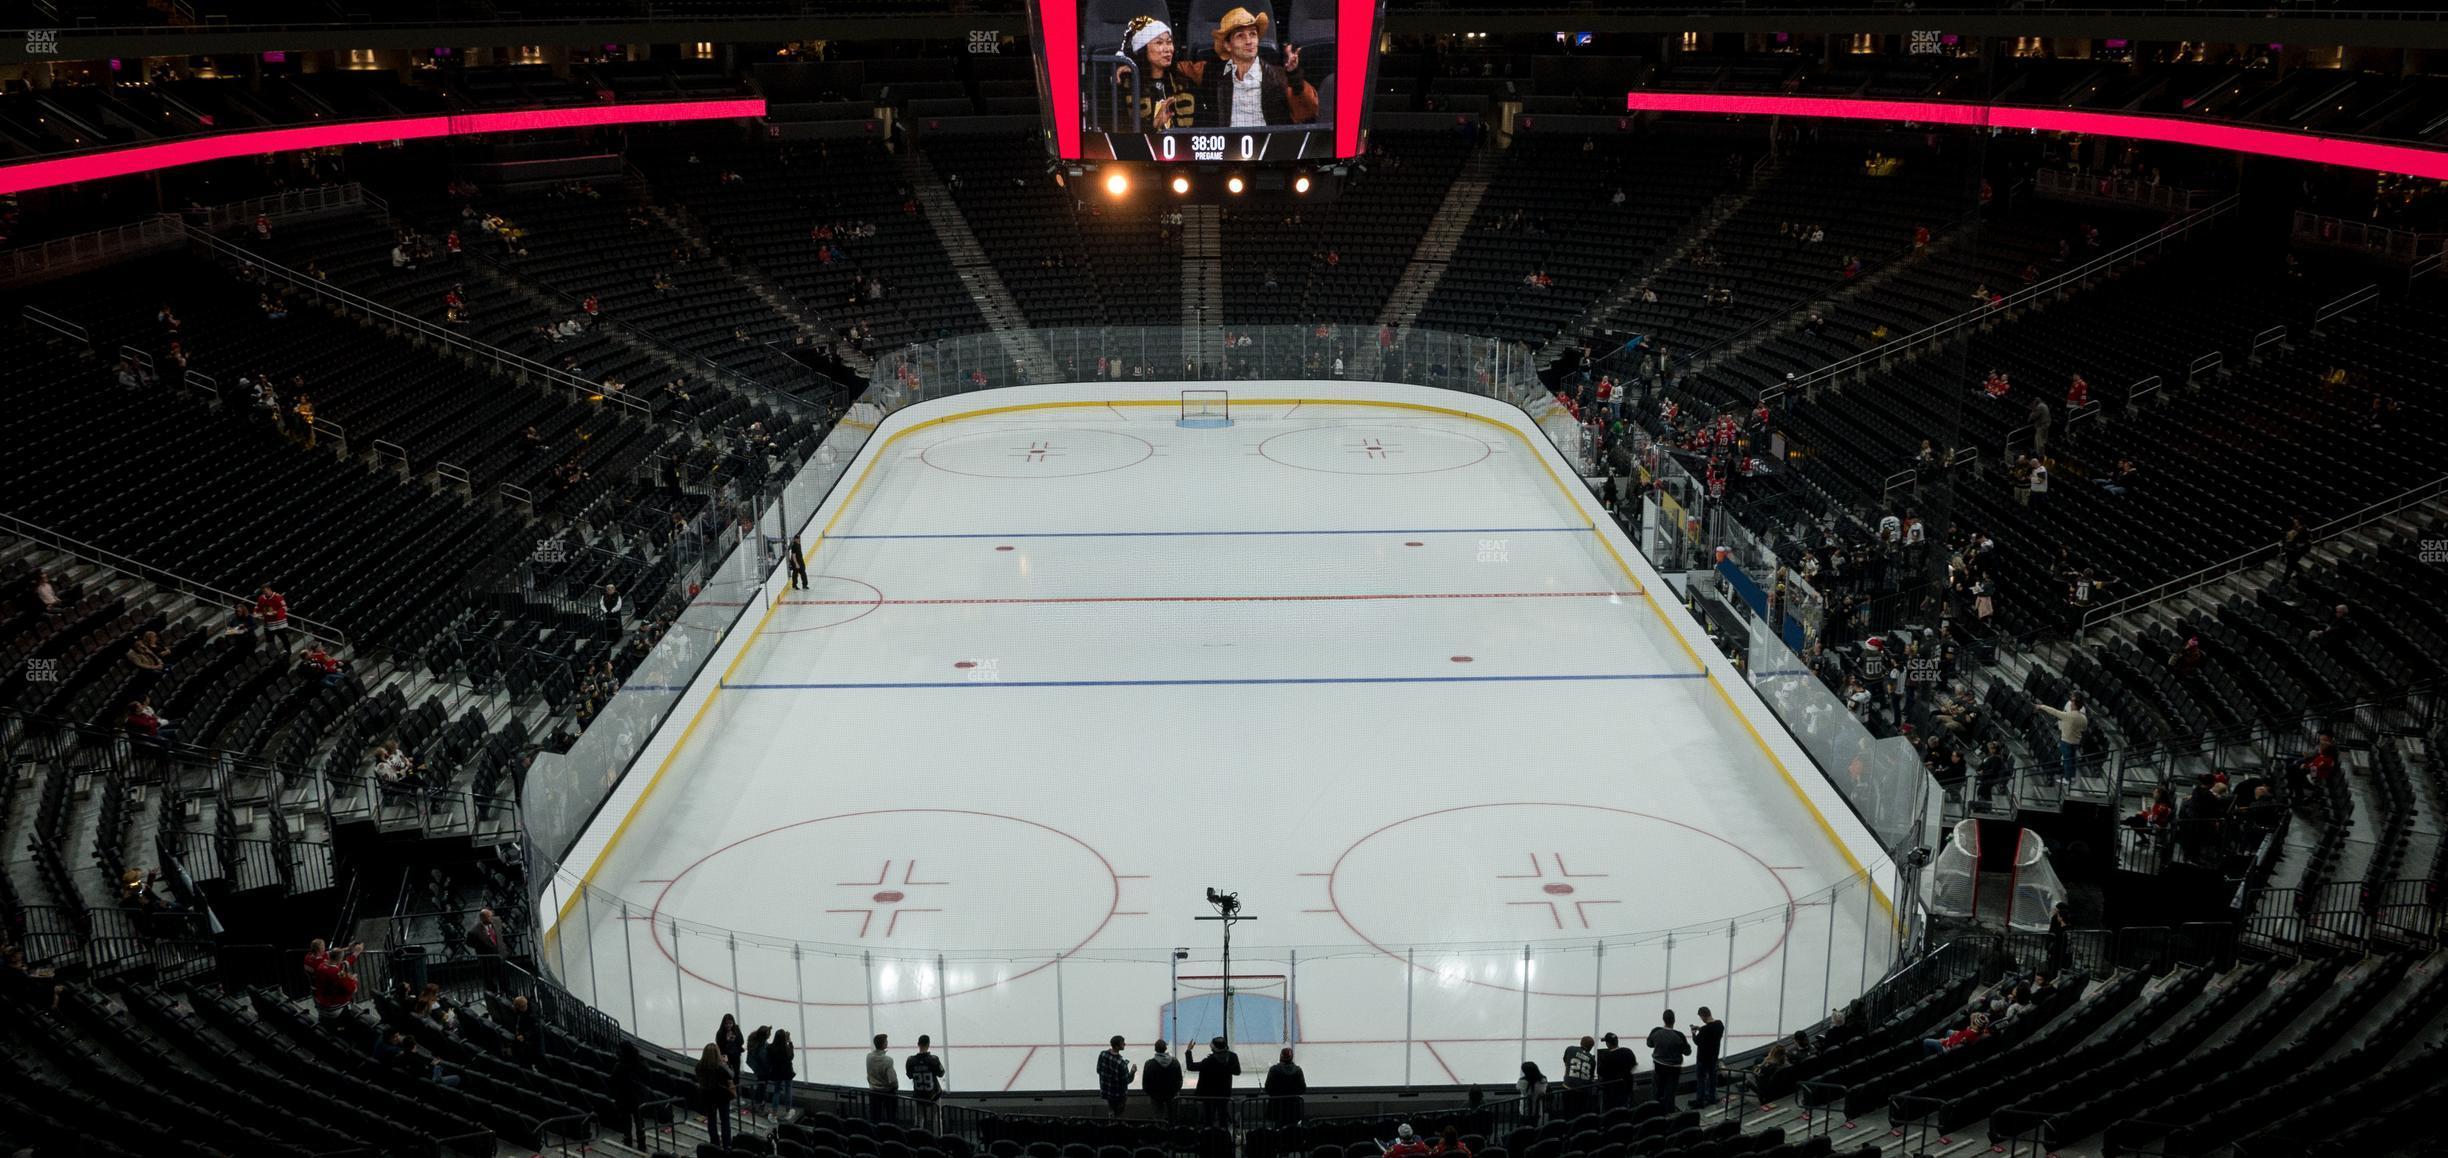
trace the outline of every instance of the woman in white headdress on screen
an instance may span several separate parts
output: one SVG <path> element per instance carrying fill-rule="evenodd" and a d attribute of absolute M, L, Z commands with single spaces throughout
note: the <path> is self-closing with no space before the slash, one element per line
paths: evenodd
<path fill-rule="evenodd" d="M 1196 108 L 1195 92 L 1178 71 L 1175 39 L 1169 25 L 1154 16 L 1141 15 L 1132 19 L 1126 26 L 1121 50 L 1133 63 L 1116 68 L 1115 84 L 1128 85 L 1134 73 L 1141 78 L 1136 102 L 1141 131 L 1161 131 L 1192 126 Z"/>

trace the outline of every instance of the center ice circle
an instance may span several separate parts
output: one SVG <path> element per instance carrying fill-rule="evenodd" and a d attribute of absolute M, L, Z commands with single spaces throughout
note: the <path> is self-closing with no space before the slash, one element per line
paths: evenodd
<path fill-rule="evenodd" d="M 1359 838 L 1336 859 L 1326 885 L 1335 912 L 1353 933 L 1382 953 L 1403 960 L 1407 948 L 1464 942 L 1586 941 L 1649 934 L 1689 922 L 1706 910 L 1724 919 L 1753 916 L 1790 903 L 1794 895 L 1778 874 L 1749 850 L 1704 829 L 1650 814 L 1598 805 L 1529 802 L 1464 805 L 1397 820 Z M 1763 926 L 1746 932 L 1740 970 L 1782 941 L 1781 927 L 1770 941 Z M 1677 987 L 1714 980 L 1696 966 L 1674 978 Z M 1690 898 L 1695 892 L 1709 899 L 1704 911 Z M 1520 986 L 1473 981 L 1517 992 Z M 1631 990 L 1606 996 L 1634 996 L 1647 990 Z"/>
<path fill-rule="evenodd" d="M 1476 465 L 1493 455 L 1492 445 L 1468 434 L 1425 426 L 1371 423 L 1323 425 L 1285 432 L 1266 439 L 1257 449 L 1268 459 L 1282 465 L 1319 472 L 1352 475 L 1403 475 L 1441 472 Z"/>
<path fill-rule="evenodd" d="M 662 886 L 648 922 L 657 947 L 670 957 L 664 926 L 671 921 L 814 945 L 855 956 L 863 949 L 886 955 L 1024 944 L 1068 945 L 1074 953 L 1096 940 L 1114 914 L 1121 883 L 1103 853 L 1068 832 L 1020 817 L 953 809 L 887 809 L 819 817 L 765 830 L 707 852 Z M 680 966 L 705 984 L 729 990 L 729 979 L 721 970 Z M 1031 969 L 946 994 L 954 996 L 1019 979 Z M 741 990 L 744 996 L 782 1002 L 790 998 Z"/>
<path fill-rule="evenodd" d="M 1020 428 L 988 431 L 951 438 L 926 447 L 918 457 L 929 467 L 957 475 L 994 478 L 1045 478 L 1090 475 L 1132 467 L 1154 456 L 1154 446 L 1144 439 L 1123 432 L 1091 428 Z"/>

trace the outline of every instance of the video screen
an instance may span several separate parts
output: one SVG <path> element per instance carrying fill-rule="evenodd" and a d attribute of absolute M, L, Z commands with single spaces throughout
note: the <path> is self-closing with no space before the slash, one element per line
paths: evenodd
<path fill-rule="evenodd" d="M 1324 161 L 1358 155 L 1381 14 L 1380 0 L 1036 0 L 1031 6 L 1052 146 L 1063 160 L 1246 163 Z"/>

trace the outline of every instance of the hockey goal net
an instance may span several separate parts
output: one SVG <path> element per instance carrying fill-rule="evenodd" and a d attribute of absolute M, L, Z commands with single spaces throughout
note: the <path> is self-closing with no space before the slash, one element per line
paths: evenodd
<path fill-rule="evenodd" d="M 1181 973 L 1176 979 L 1176 999 L 1165 1006 L 1160 1019 L 1163 1033 L 1177 1042 L 1202 1044 L 1219 1035 L 1238 1043 L 1290 1043 L 1299 1040 L 1298 1011 L 1292 1000 L 1288 973 L 1235 973 L 1230 975 Z"/>
<path fill-rule="evenodd" d="M 1980 842 L 1978 819 L 1966 818 L 1955 827 L 1952 837 L 1937 853 L 1929 868 L 1928 903 L 1933 913 L 1953 917 L 1973 917 L 1978 913 Z"/>
<path fill-rule="evenodd" d="M 1180 392 L 1180 411 L 1177 425 L 1200 429 L 1231 426 L 1229 391 L 1217 389 L 1185 389 Z"/>

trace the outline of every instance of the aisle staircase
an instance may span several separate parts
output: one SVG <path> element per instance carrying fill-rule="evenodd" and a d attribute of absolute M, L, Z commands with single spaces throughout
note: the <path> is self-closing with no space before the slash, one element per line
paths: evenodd
<path fill-rule="evenodd" d="M 943 247 L 961 283 L 1013 363 L 1033 382 L 1059 381 L 1059 368 L 1050 351 L 1035 337 L 1020 307 L 995 269 L 945 184 L 913 147 L 897 151 L 896 162 L 901 176 L 913 193 Z"/>
<path fill-rule="evenodd" d="M 1378 319 L 1381 327 L 1390 325 L 1400 332 L 1407 332 L 1441 281 L 1464 234 L 1472 224 L 1501 158 L 1497 150 L 1483 147 L 1471 154 L 1455 177 L 1426 234 L 1422 238 Z"/>
<path fill-rule="evenodd" d="M 1197 365 L 1221 368 L 1224 359 L 1221 338 L 1224 313 L 1219 206 L 1193 205 L 1182 208 L 1183 273 L 1181 324 L 1185 333 L 1195 335 Z M 1211 331 L 1206 320 L 1215 318 L 1216 328 Z"/>

